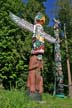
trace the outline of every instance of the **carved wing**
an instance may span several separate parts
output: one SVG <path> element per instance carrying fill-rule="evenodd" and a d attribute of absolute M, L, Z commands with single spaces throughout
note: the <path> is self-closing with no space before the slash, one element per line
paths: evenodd
<path fill-rule="evenodd" d="M 44 32 L 42 32 L 42 34 L 48 42 L 52 43 L 56 43 L 56 39 L 50 35 Z"/>
<path fill-rule="evenodd" d="M 23 19 L 15 15 L 11 12 L 10 11 L 9 15 L 12 20 L 20 27 L 28 30 L 32 32 L 33 32 L 33 27 L 34 25 Z"/>
<path fill-rule="evenodd" d="M 10 11 L 9 15 L 12 20 L 20 27 L 28 30 L 32 32 L 33 32 L 34 26 L 34 25 L 23 19 L 15 15 L 11 12 Z M 56 39 L 54 38 L 50 35 L 44 32 L 42 32 L 42 34 L 48 42 L 52 43 L 56 43 Z"/>

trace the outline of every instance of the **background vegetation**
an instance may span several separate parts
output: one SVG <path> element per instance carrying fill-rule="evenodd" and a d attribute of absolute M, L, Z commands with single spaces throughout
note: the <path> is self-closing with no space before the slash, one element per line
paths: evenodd
<path fill-rule="evenodd" d="M 30 54 L 31 48 L 31 41 L 32 33 L 28 32 L 30 31 L 20 29 L 17 25 L 13 23 L 9 17 L 9 11 L 13 11 L 12 12 L 20 17 L 25 19 L 32 23 L 34 23 L 34 18 L 37 12 L 39 11 L 43 13 L 46 17 L 46 22 L 44 26 L 45 32 L 50 33 L 53 37 L 53 27 L 48 27 L 49 19 L 45 12 L 45 7 L 43 3 L 44 2 L 47 0 L 29 0 L 27 1 L 29 2 L 25 3 L 20 0 L 0 0 L 0 38 L 0 80 L 1 86 L 3 83 L 3 87 L 6 89 L 13 89 L 18 88 L 16 89 L 21 89 L 25 90 L 26 88 L 26 84 L 28 72 L 28 66 Z M 63 28 L 64 23 L 66 23 L 67 38 L 69 50 L 70 65 L 72 65 L 72 27 L 72 10 L 71 6 L 72 6 L 69 0 L 59 0 L 57 4 L 58 8 L 59 6 L 57 14 L 62 24 L 62 30 Z M 45 43 L 46 49 L 45 47 L 44 62 L 43 76 L 44 80 L 44 91 L 52 93 L 53 91 L 54 74 L 53 67 L 54 62 L 53 51 L 53 45 L 47 42 Z M 66 59 L 65 42 L 65 41 L 64 38 L 61 44 L 62 62 L 63 67 L 64 79 L 64 83 L 68 84 L 67 72 Z M 10 99 L 6 97 L 8 102 L 11 102 L 8 100 Z M 25 106 L 21 107 L 24 108 L 24 107 Z M 72 71 L 72 66 L 71 69 Z M 66 91 L 66 88 L 65 89 Z"/>

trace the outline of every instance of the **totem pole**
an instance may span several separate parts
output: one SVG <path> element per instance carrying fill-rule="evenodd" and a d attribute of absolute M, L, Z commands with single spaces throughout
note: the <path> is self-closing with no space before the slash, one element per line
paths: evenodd
<path fill-rule="evenodd" d="M 61 53 L 60 48 L 60 36 L 59 38 L 60 32 L 60 28 L 61 30 L 60 25 L 61 25 L 59 20 L 58 19 L 54 19 L 54 34 L 57 41 L 58 42 L 53 45 L 55 45 L 54 48 L 54 54 L 55 58 L 54 56 L 55 60 L 55 79 L 56 83 L 55 81 L 56 86 L 55 93 L 54 91 L 55 95 L 56 95 L 60 97 L 64 97 L 64 91 L 63 78 L 62 66 L 61 61 L 61 55 L 60 51 Z"/>
<path fill-rule="evenodd" d="M 43 67 L 43 62 L 42 57 L 44 53 L 44 42 L 45 40 L 43 35 L 42 32 L 44 32 L 42 24 L 43 25 L 45 22 L 45 16 L 40 13 L 38 13 L 35 18 L 35 23 L 33 31 L 32 42 L 32 47 L 30 60 L 29 65 L 29 73 L 28 77 L 27 86 L 29 90 L 30 94 L 30 96 L 36 98 L 37 97 L 39 99 L 41 100 L 40 97 L 38 97 L 36 96 L 38 96 L 40 96 L 38 95 L 43 93 L 43 79 L 41 74 Z"/>

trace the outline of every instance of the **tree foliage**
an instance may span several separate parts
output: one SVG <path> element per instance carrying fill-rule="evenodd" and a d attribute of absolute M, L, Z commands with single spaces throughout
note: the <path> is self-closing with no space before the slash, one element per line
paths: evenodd
<path fill-rule="evenodd" d="M 31 23 L 34 24 L 34 19 L 36 15 L 37 12 L 42 12 L 46 17 L 46 22 L 44 26 L 45 31 L 53 36 L 53 27 L 48 27 L 49 19 L 45 12 L 45 7 L 43 3 L 44 2 L 47 0 L 28 0 L 27 3 L 24 3 L 23 0 L 22 1 L 20 0 L 0 0 L 0 38 L 0 80 L 2 80 L 4 87 L 8 89 L 13 87 L 22 88 L 26 88 L 26 84 L 28 71 L 29 57 L 30 57 L 31 47 L 32 42 L 31 41 L 32 33 L 26 30 L 24 30 L 20 28 L 15 24 L 12 22 L 9 16 L 9 11 L 13 11 L 12 12 L 20 17 L 25 19 Z M 72 27 L 72 10 L 71 6 L 72 6 L 69 0 L 59 0 L 57 4 L 57 5 L 59 8 L 59 9 L 58 13 L 57 13 L 62 24 L 62 30 L 64 26 L 64 23 L 66 23 L 66 30 L 68 45 L 69 51 L 70 65 L 72 65 L 72 31 L 71 33 Z M 44 81 L 44 87 L 45 91 L 51 91 L 53 87 L 54 78 L 53 71 L 53 55 L 54 57 L 53 50 L 53 45 L 47 42 L 45 42 L 45 53 L 43 57 L 44 61 L 43 75 Z M 64 39 L 63 42 L 61 43 L 62 63 L 63 65 L 64 79 L 67 84 L 67 78 L 66 57 L 65 44 Z M 72 66 L 71 69 L 72 71 Z"/>
<path fill-rule="evenodd" d="M 32 33 L 28 32 L 30 31 L 20 29 L 17 25 L 12 22 L 9 16 L 9 11 L 13 11 L 12 12 L 20 17 L 25 19 L 34 24 L 34 20 L 36 13 L 40 11 L 41 12 L 46 16 L 46 22 L 44 26 L 46 32 L 51 33 L 51 31 L 47 26 L 49 19 L 45 13 L 45 8 L 43 4 L 43 2 L 46 0 L 28 0 L 28 2 L 26 4 L 24 3 L 20 0 L 1 0 L 0 3 L 0 8 L 1 6 L 0 13 L 0 46 L 0 78 L 2 81 L 5 88 L 8 89 L 13 87 L 17 87 L 19 88 L 23 87 L 26 88 L 26 83 L 27 79 L 28 69 L 29 60 L 31 49 L 31 41 Z M 49 80 L 50 75 L 52 74 L 49 72 L 53 70 L 48 70 L 48 67 L 51 67 L 52 61 L 51 63 L 52 57 L 52 45 L 46 42 L 46 51 L 44 57 L 44 73 L 43 71 L 44 81 L 45 82 L 44 84 L 45 90 L 48 90 L 49 86 L 47 85 L 51 83 Z M 53 80 L 52 78 L 51 81 Z M 49 81 L 50 83 L 47 82 Z"/>
<path fill-rule="evenodd" d="M 1 0 L 0 3 L 0 8 L 1 6 L 0 12 L 0 16 L 1 20 L 0 21 L 0 77 L 2 80 L 5 88 L 9 88 L 10 87 L 10 83 L 14 85 L 15 85 L 16 81 L 17 81 L 19 76 L 20 76 L 20 74 L 25 72 L 25 70 L 26 70 L 24 66 L 26 65 L 25 60 L 26 59 L 24 55 L 25 55 L 24 51 L 25 53 L 24 42 L 23 42 L 25 39 L 25 33 L 13 23 L 9 17 L 9 11 L 11 11 L 15 13 L 15 14 L 19 14 L 17 13 L 24 10 L 24 4 L 19 0 L 15 1 L 17 0 L 12 1 L 10 0 L 4 1 L 6 0 Z"/>

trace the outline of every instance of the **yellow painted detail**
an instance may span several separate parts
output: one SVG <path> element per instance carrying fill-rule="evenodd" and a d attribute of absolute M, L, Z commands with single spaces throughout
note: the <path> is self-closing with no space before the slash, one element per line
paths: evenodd
<path fill-rule="evenodd" d="M 45 37 L 37 36 L 36 37 L 39 41 L 44 43 L 45 39 L 43 38 Z"/>
<path fill-rule="evenodd" d="M 40 19 L 44 21 L 45 24 L 45 16 L 44 16 Z"/>

